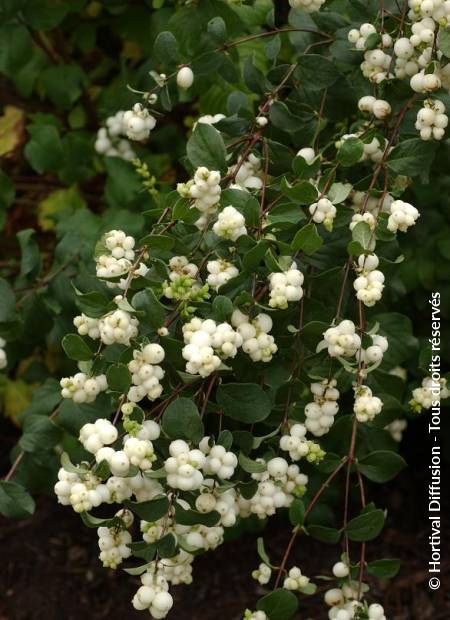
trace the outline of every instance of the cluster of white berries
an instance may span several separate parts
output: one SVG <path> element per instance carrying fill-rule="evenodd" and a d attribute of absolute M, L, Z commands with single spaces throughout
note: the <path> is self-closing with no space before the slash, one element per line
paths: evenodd
<path fill-rule="evenodd" d="M 351 195 L 352 205 L 353 209 L 357 212 L 359 212 L 364 208 L 365 213 L 373 214 L 376 218 L 380 212 L 389 213 L 393 199 L 391 195 L 387 193 L 380 197 L 368 195 L 366 192 L 358 191 L 353 191 Z M 363 219 L 357 221 L 367 221 Z"/>
<path fill-rule="evenodd" d="M 418 210 L 413 205 L 398 199 L 393 201 L 390 208 L 390 214 L 387 225 L 388 230 L 392 232 L 397 232 L 398 229 L 402 232 L 406 232 L 409 227 L 413 226 L 420 215 Z"/>
<path fill-rule="evenodd" d="M 376 84 L 395 77 L 399 79 L 410 78 L 410 88 L 415 92 L 424 94 L 436 91 L 443 85 L 448 88 L 450 84 L 450 69 L 448 64 L 436 62 L 430 71 L 433 60 L 441 61 L 444 57 L 439 49 L 435 49 L 436 36 L 439 28 L 446 25 L 450 19 L 450 3 L 446 0 L 410 0 L 410 8 L 409 16 L 412 21 L 410 36 L 402 36 L 393 43 L 392 37 L 386 33 L 379 33 L 372 24 L 365 23 L 358 29 L 349 30 L 348 37 L 349 41 L 354 44 L 357 50 L 365 51 L 361 69 L 364 76 Z M 376 118 L 383 118 L 391 112 L 389 104 L 380 106 L 380 117 L 374 111 L 366 108 L 366 103 L 370 107 L 370 102 L 363 96 L 363 111 L 370 111 Z M 376 49 L 367 49 L 367 39 L 372 35 L 376 35 L 380 38 Z M 392 47 L 389 54 L 384 50 Z M 437 48 L 439 48 L 439 37 L 437 37 Z M 442 132 L 437 131 L 437 136 Z"/>
<path fill-rule="evenodd" d="M 127 236 L 125 232 L 121 230 L 113 230 L 106 233 L 103 239 L 103 244 L 110 254 L 102 254 L 96 257 L 96 275 L 100 278 L 108 278 L 120 276 L 128 273 L 132 266 L 132 262 L 136 256 L 134 251 L 135 239 L 131 236 Z M 112 283 L 113 287 L 117 285 Z"/>
<path fill-rule="evenodd" d="M 333 226 L 333 222 L 335 218 L 337 213 L 336 208 L 330 200 L 326 197 L 322 197 L 316 202 L 310 205 L 309 210 L 313 221 L 317 223 L 323 223 L 323 224 L 327 230 L 331 231 Z"/>
<path fill-rule="evenodd" d="M 386 620 L 383 607 L 379 604 L 374 604 L 368 605 L 360 600 L 358 589 L 353 583 L 344 582 L 340 587 L 332 588 L 326 591 L 324 597 L 324 601 L 330 608 L 328 615 L 329 620 L 355 620 L 363 615 L 369 620 Z M 343 562 L 337 562 L 333 568 L 333 574 L 339 579 L 345 579 L 349 574 L 349 568 L 347 564 Z"/>
<path fill-rule="evenodd" d="M 327 347 L 328 353 L 332 357 L 350 357 L 354 356 L 361 346 L 361 338 L 356 332 L 355 324 L 350 320 L 342 320 L 337 326 L 328 328 L 323 334 L 324 338 L 319 344 L 317 348 L 317 352 Z"/>
<path fill-rule="evenodd" d="M 181 67 L 177 73 L 176 80 L 178 86 L 183 89 L 187 89 L 191 87 L 194 81 L 194 74 L 191 68 L 187 66 L 183 66 L 185 67 Z"/>
<path fill-rule="evenodd" d="M 207 278 L 207 282 L 210 287 L 217 290 L 231 279 L 235 277 L 239 274 L 239 270 L 229 262 L 223 259 L 208 261 L 206 267 L 209 274 Z"/>
<path fill-rule="evenodd" d="M 303 291 L 302 287 L 304 280 L 304 276 L 302 272 L 298 270 L 295 262 L 293 262 L 288 270 L 281 272 L 271 273 L 269 276 L 269 286 L 270 292 L 269 307 L 285 309 L 288 307 L 288 302 L 299 301 L 303 296 Z"/>
<path fill-rule="evenodd" d="M 326 0 L 289 0 L 290 6 L 295 9 L 300 9 L 304 11 L 309 13 L 314 12 L 319 10 Z"/>
<path fill-rule="evenodd" d="M 153 445 L 151 440 L 157 439 L 161 433 L 158 425 L 151 421 L 147 421 L 143 426 L 136 436 L 125 435 L 123 442 L 123 450 L 116 451 L 108 447 L 101 448 L 96 452 L 95 456 L 97 463 L 104 461 L 108 463 L 110 469 L 113 476 L 122 477 L 127 477 L 130 471 L 131 466 L 135 466 L 144 471 L 152 468 L 155 457 Z"/>
<path fill-rule="evenodd" d="M 111 495 L 107 486 L 101 483 L 99 478 L 89 473 L 82 478 L 76 473 L 68 472 L 61 467 L 58 473 L 58 480 L 54 486 L 54 490 L 59 502 L 63 505 L 71 505 L 74 511 L 79 513 L 90 510 L 94 507 L 98 506 L 104 502 L 111 502 Z"/>
<path fill-rule="evenodd" d="M 140 578 L 142 584 L 137 591 L 132 600 L 132 604 L 135 609 L 141 611 L 148 610 L 152 618 L 158 620 L 166 617 L 173 605 L 173 599 L 168 591 L 169 587 L 166 579 L 162 573 L 151 571 L 146 571 Z"/>
<path fill-rule="evenodd" d="M 296 423 L 291 426 L 288 434 L 283 435 L 280 439 L 279 445 L 281 450 L 287 451 L 294 462 L 304 458 L 309 462 L 320 462 L 323 458 L 325 454 L 318 444 L 312 441 L 306 439 L 306 435 L 307 429 L 305 425 L 300 423 Z"/>
<path fill-rule="evenodd" d="M 372 344 L 367 349 L 361 348 L 361 357 L 362 361 L 366 364 L 378 364 L 382 361 L 384 353 L 388 350 L 388 342 L 387 338 L 378 334 L 371 334 Z"/>
<path fill-rule="evenodd" d="M 384 286 L 384 282 L 385 278 L 383 273 L 377 269 L 379 263 L 379 259 L 375 254 L 365 255 L 361 254 L 358 258 L 358 265 L 356 269 L 358 276 L 354 281 L 353 285 L 356 292 L 357 299 L 363 302 L 366 306 L 371 307 L 381 299 Z"/>
<path fill-rule="evenodd" d="M 352 232 L 358 223 L 365 223 L 369 226 L 372 231 L 375 230 L 377 224 L 377 220 L 375 216 L 369 211 L 362 213 L 355 213 L 352 217 L 349 227 Z"/>
<path fill-rule="evenodd" d="M 348 41 L 353 44 L 354 44 L 356 49 L 362 51 L 366 49 L 366 44 L 368 37 L 372 35 L 377 33 L 376 28 L 370 23 L 363 23 L 359 29 L 351 29 L 348 34 Z M 386 32 L 382 36 L 381 46 L 384 48 L 389 48 L 392 44 L 392 38 Z"/>
<path fill-rule="evenodd" d="M 268 565 L 264 563 L 260 563 L 257 570 L 252 571 L 252 578 L 258 581 L 262 585 L 268 584 L 271 578 L 272 570 Z"/>
<path fill-rule="evenodd" d="M 225 322 L 218 325 L 215 321 L 211 319 L 203 320 L 197 317 L 193 317 L 191 321 L 185 324 L 182 329 L 185 345 L 182 351 L 183 358 L 187 361 L 186 371 L 192 374 L 198 374 L 203 377 L 207 377 L 220 367 L 221 360 L 236 356 L 238 348 L 243 344 L 243 339 L 239 332 L 234 330 L 231 325 Z"/>
<path fill-rule="evenodd" d="M 401 442 L 403 437 L 403 432 L 407 429 L 408 421 L 405 419 L 396 419 L 383 428 L 391 434 L 391 435 L 394 440 L 399 443 Z"/>
<path fill-rule="evenodd" d="M 100 418 L 95 421 L 95 423 L 86 423 L 80 430 L 79 439 L 85 449 L 90 453 L 95 454 L 106 445 L 114 444 L 118 437 L 118 432 L 116 428 L 109 420 Z"/>
<path fill-rule="evenodd" d="M 192 199 L 193 201 L 193 206 L 201 212 L 202 216 L 198 222 L 198 227 L 203 227 L 207 220 L 207 216 L 216 212 L 220 198 L 221 192 L 220 182 L 221 176 L 219 171 L 212 171 L 205 167 L 200 167 L 195 170 L 194 178 L 187 183 L 178 183 L 177 187 L 177 191 L 182 197 Z"/>
<path fill-rule="evenodd" d="M 360 111 L 374 115 L 378 119 L 384 119 L 388 117 L 392 112 L 391 105 L 386 100 L 378 99 L 376 97 L 369 95 L 360 98 L 358 102 L 358 107 Z"/>
<path fill-rule="evenodd" d="M 415 127 L 420 133 L 421 139 L 426 140 L 432 139 L 441 140 L 444 136 L 446 128 L 448 124 L 448 118 L 445 106 L 440 100 L 427 99 L 423 102 L 423 106 L 418 112 Z"/>
<path fill-rule="evenodd" d="M 197 498 L 195 504 L 198 511 L 204 513 L 209 513 L 214 510 L 220 514 L 220 525 L 227 527 L 231 527 L 235 524 L 240 511 L 235 489 L 231 488 L 221 492 L 215 489 L 214 479 L 206 479 L 203 486 L 200 494 Z"/>
<path fill-rule="evenodd" d="M 442 19 L 445 25 L 448 18 L 450 21 L 450 3 L 446 0 L 408 0 L 408 4 L 410 8 L 408 15 L 411 19 L 417 19 L 417 17 L 430 17 L 437 22 L 441 22 Z"/>
<path fill-rule="evenodd" d="M 65 377 L 60 380 L 61 394 L 63 398 L 71 399 L 76 403 L 89 403 L 94 401 L 100 392 L 105 391 L 108 387 L 106 377 L 105 375 L 91 376 L 86 375 L 85 373 L 80 372 L 71 377 Z"/>
<path fill-rule="evenodd" d="M 0 337 L 0 370 L 5 368 L 7 365 L 7 357 L 4 348 L 6 346 L 6 342 L 4 339 Z"/>
<path fill-rule="evenodd" d="M 310 580 L 307 576 L 303 575 L 299 567 L 294 566 L 289 570 L 288 574 L 285 578 L 283 584 L 283 588 L 294 591 L 300 591 L 304 588 L 309 584 Z"/>
<path fill-rule="evenodd" d="M 229 187 L 233 189 L 238 189 L 246 191 L 251 190 L 260 190 L 263 185 L 261 164 L 261 160 L 251 153 L 246 160 L 241 164 L 240 163 L 228 169 L 228 175 L 234 175 L 234 171 L 238 169 L 235 175 L 233 184 Z"/>
<path fill-rule="evenodd" d="M 146 397 L 150 400 L 156 400 L 161 394 L 163 389 L 160 383 L 164 376 L 164 370 L 158 365 L 164 360 L 165 354 L 164 350 L 159 344 L 154 343 L 146 345 L 141 349 L 133 351 L 133 359 L 128 364 L 128 368 L 132 375 L 132 380 L 133 384 L 130 388 L 127 397 L 129 401 L 136 403 Z"/>
<path fill-rule="evenodd" d="M 198 267 L 194 264 L 189 262 L 189 259 L 185 256 L 173 256 L 169 261 L 169 278 L 173 283 L 177 278 L 185 276 L 195 279 L 198 274 Z"/>
<path fill-rule="evenodd" d="M 310 387 L 311 391 L 314 396 L 314 401 L 309 403 L 305 407 L 305 426 L 307 430 L 315 436 L 319 437 L 327 433 L 330 429 L 334 422 L 334 418 L 339 409 L 337 401 L 339 397 L 339 392 L 336 388 L 337 381 L 333 379 L 329 381 L 325 379 L 321 382 L 312 383 Z"/>
<path fill-rule="evenodd" d="M 430 409 L 435 403 L 439 403 L 443 399 L 450 398 L 450 391 L 447 387 L 447 382 L 445 378 L 442 378 L 438 381 L 434 381 L 432 377 L 427 377 L 423 379 L 421 387 L 415 388 L 412 393 L 412 399 L 410 403 L 413 408 L 419 412 L 423 409 Z"/>
<path fill-rule="evenodd" d="M 106 127 L 102 127 L 98 130 L 94 147 L 97 153 L 107 156 L 114 157 L 118 157 L 128 161 L 133 160 L 136 156 L 128 140 L 124 138 L 124 130 L 123 121 L 124 111 L 118 111 L 116 114 L 107 118 L 105 123 Z"/>
<path fill-rule="evenodd" d="M 208 475 L 215 475 L 224 480 L 231 479 L 238 464 L 237 456 L 232 452 L 226 450 L 223 446 L 218 444 L 211 447 L 209 443 L 210 438 L 207 436 L 202 439 L 199 445 L 200 450 L 206 455 L 206 459 L 203 468 L 204 473 Z"/>
<path fill-rule="evenodd" d="M 169 282 L 163 283 L 163 295 L 169 299 L 189 299 L 193 291 L 197 291 L 201 288 L 201 284 L 197 279 L 199 270 L 197 266 L 189 261 L 186 256 L 174 256 L 169 261 Z"/>
<path fill-rule="evenodd" d="M 138 320 L 127 312 L 123 310 L 118 309 L 100 318 L 98 324 L 99 336 L 103 343 L 107 345 L 118 343 L 126 345 L 130 345 L 130 340 L 134 338 L 138 335 Z"/>
<path fill-rule="evenodd" d="M 93 339 L 97 339 L 100 337 L 99 324 L 99 319 L 88 317 L 83 313 L 80 315 L 75 317 L 73 321 L 74 325 L 77 329 L 78 333 L 83 336 L 88 336 Z"/>
<path fill-rule="evenodd" d="M 173 488 L 188 491 L 199 489 L 203 482 L 203 475 L 201 470 L 205 464 L 206 458 L 204 453 L 199 449 L 195 449 L 191 450 L 188 444 L 182 440 L 176 440 L 171 442 L 169 449 L 170 456 L 164 463 L 164 467 L 167 473 L 167 484 Z"/>
<path fill-rule="evenodd" d="M 276 457 L 267 462 L 266 466 L 266 470 L 261 473 L 252 474 L 252 478 L 258 481 L 258 486 L 255 494 L 249 500 L 242 497 L 238 497 L 239 513 L 244 518 L 254 514 L 261 519 L 274 515 L 278 508 L 285 508 L 290 506 L 296 496 L 302 496 L 305 492 L 308 481 L 308 477 L 301 473 L 297 465 L 289 465 L 287 461 L 280 457 Z M 257 460 L 264 463 L 262 459 Z"/>
<path fill-rule="evenodd" d="M 253 361 L 269 362 L 278 349 L 273 337 L 268 333 L 271 331 L 273 324 L 271 317 L 263 313 L 259 314 L 255 319 L 251 320 L 249 316 L 236 309 L 233 313 L 230 321 L 242 338 L 242 348 L 244 352 L 248 354 Z"/>
<path fill-rule="evenodd" d="M 125 133 L 130 140 L 139 141 L 144 141 L 149 137 L 151 130 L 153 130 L 156 124 L 156 120 L 142 104 L 136 103 L 131 110 L 127 110 L 123 115 L 123 125 Z"/>
<path fill-rule="evenodd" d="M 99 557 L 104 567 L 115 569 L 120 565 L 123 560 L 131 556 L 131 549 L 128 545 L 132 542 L 132 535 L 125 529 L 114 527 L 102 527 L 97 528 L 97 533 L 99 538 L 98 543 L 100 551 Z M 133 514 L 127 510 L 120 510 L 115 516 L 122 518 L 126 527 L 130 527 L 134 519 Z"/>
<path fill-rule="evenodd" d="M 235 241 L 240 237 L 247 234 L 247 230 L 245 224 L 245 219 L 243 215 L 232 206 L 227 206 L 219 213 L 218 218 L 213 227 L 213 232 L 218 236 L 231 241 Z"/>
<path fill-rule="evenodd" d="M 367 386 L 363 385 L 355 388 L 355 400 L 353 409 L 357 419 L 360 422 L 370 422 L 382 411 L 383 403 L 379 397 L 373 396 L 371 389 Z"/>

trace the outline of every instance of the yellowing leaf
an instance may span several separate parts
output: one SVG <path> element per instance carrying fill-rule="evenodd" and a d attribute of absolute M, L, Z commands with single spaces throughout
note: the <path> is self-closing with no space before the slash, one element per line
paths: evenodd
<path fill-rule="evenodd" d="M 56 190 L 39 203 L 37 211 L 38 211 L 38 223 L 42 230 L 47 231 L 54 229 L 55 225 L 53 217 L 56 213 L 66 208 L 75 209 L 86 207 L 86 204 L 75 185 L 67 189 Z"/>
<path fill-rule="evenodd" d="M 30 404 L 33 386 L 28 384 L 21 380 L 13 380 L 7 379 L 3 389 L 3 408 L 5 416 L 11 419 L 15 424 L 19 425 L 17 419 L 18 415 Z"/>
<path fill-rule="evenodd" d="M 22 109 L 12 106 L 5 106 L 4 113 L 0 118 L 0 156 L 4 156 L 14 150 L 18 145 L 23 137 L 24 129 L 24 112 Z"/>

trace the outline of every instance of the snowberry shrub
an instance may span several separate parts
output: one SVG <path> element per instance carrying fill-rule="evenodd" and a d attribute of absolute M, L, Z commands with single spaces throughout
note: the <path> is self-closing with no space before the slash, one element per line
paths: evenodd
<path fill-rule="evenodd" d="M 290 540 L 270 558 L 260 537 L 257 549 L 261 562 L 252 575 L 268 592 L 242 617 L 257 620 L 287 620 L 294 615 L 303 597 L 315 594 L 319 578 L 333 580 L 323 598 L 330 620 L 385 619 L 383 607 L 371 599 L 367 577 L 392 577 L 398 569 L 396 561 L 367 556 L 365 543 L 380 535 L 387 515 L 370 501 L 366 480 L 386 484 L 406 465 L 397 451 L 408 411 L 417 413 L 449 395 L 444 377 L 437 387 L 429 376 L 409 395 L 402 366 L 418 348 L 407 318 L 390 310 L 395 296 L 391 288 L 401 257 L 398 238 L 427 217 L 426 211 L 409 203 L 408 185 L 417 177 L 426 179 L 446 129 L 450 54 L 447 3 L 412 2 L 380 8 L 350 2 L 290 1 L 289 24 L 275 24 L 270 3 L 256 2 L 253 8 L 217 2 L 174 11 L 154 43 L 151 72 L 129 87 L 135 99 L 127 110 L 114 110 L 99 130 L 93 147 L 103 160 L 121 160 L 153 201 L 141 232 L 123 218 L 120 227 L 105 218 L 90 255 L 82 248 L 87 264 L 70 291 L 78 311 L 61 345 L 72 364 L 61 380 L 52 418 L 32 414 L 13 466 L 1 488 L 1 510 L 10 516 L 28 513 L 31 499 L 13 478 L 25 454 L 39 441 L 63 454 L 54 490 L 59 502 L 79 513 L 87 526 L 98 528 L 100 559 L 105 566 L 140 576 L 141 584 L 132 601 L 134 608 L 163 619 L 173 606 L 171 586 L 194 581 L 194 557 L 224 543 L 226 531 L 284 512 L 291 524 Z M 202 96 L 202 87 L 211 80 L 227 85 L 228 97 L 220 112 L 215 104 L 195 119 L 173 186 L 158 189 L 144 159 L 165 116 Z M 306 535 L 341 547 L 327 576 L 310 576 L 307 557 L 301 567 L 291 565 L 290 552 L 299 537 Z M 326 498 L 329 485 L 345 489 L 338 506 Z M 3 347 L 18 334 L 5 328 L 0 364 L 7 364 Z M 327 505 L 334 517 L 326 522 L 318 507 Z M 264 10 L 262 21 L 252 21 L 253 12 Z"/>

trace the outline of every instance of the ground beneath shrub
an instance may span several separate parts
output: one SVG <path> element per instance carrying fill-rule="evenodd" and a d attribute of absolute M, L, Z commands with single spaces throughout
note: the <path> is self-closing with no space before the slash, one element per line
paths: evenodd
<path fill-rule="evenodd" d="M 140 580 L 122 572 L 103 569 L 98 559 L 96 531 L 85 528 L 77 515 L 67 508 L 56 505 L 52 498 L 40 498 L 34 518 L 20 522 L 4 521 L 0 524 L 0 620 L 141 620 L 149 616 L 133 609 L 130 602 Z M 377 489 L 377 504 L 388 508 L 388 524 L 379 542 L 369 544 L 367 554 L 368 561 L 385 557 L 402 559 L 402 569 L 398 576 L 387 585 L 376 580 L 372 582 L 371 597 L 385 606 L 389 620 L 448 620 L 450 616 L 450 525 L 447 519 L 442 525 L 442 558 L 441 589 L 434 593 L 428 589 L 429 531 L 426 511 L 427 465 L 417 465 L 411 467 L 392 483 Z M 196 559 L 194 566 L 194 583 L 190 586 L 174 586 L 175 605 L 167 620 L 241 620 L 245 607 L 250 607 L 265 590 L 251 579 L 250 573 L 258 564 L 254 534 L 246 534 L 238 540 Z M 301 566 L 308 566 L 308 575 L 329 574 L 338 552 L 335 547 L 303 537 L 298 541 L 291 561 Z M 274 561 L 281 556 L 290 535 L 286 523 L 280 520 L 272 524 L 265 534 L 266 548 Z M 326 620 L 327 613 L 320 594 L 302 600 L 296 620 Z M 406 455 L 410 463 L 425 463 L 424 454 Z M 448 502 L 441 516 L 448 515 Z"/>

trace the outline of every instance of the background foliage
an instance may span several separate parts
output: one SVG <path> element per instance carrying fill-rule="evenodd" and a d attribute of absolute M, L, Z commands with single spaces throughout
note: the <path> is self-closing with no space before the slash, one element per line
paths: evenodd
<path fill-rule="evenodd" d="M 307 58 L 299 70 L 300 91 L 271 106 L 269 136 L 272 175 L 286 173 L 298 148 L 311 142 L 320 132 L 333 142 L 336 126 L 343 134 L 357 118 L 357 100 L 368 89 L 345 36 L 350 25 L 373 20 L 379 3 L 337 0 L 326 3 L 327 12 L 310 15 L 286 10 L 282 3 L 260 0 L 250 4 L 229 4 L 220 0 L 202 0 L 198 3 L 97 1 L 3 0 L 0 6 L 0 68 L 4 102 L 0 124 L 0 221 L 4 254 L 0 263 L 0 335 L 7 339 L 8 369 L 0 378 L 2 412 L 24 432 L 11 453 L 12 462 L 24 451 L 13 478 L 32 494 L 51 492 L 59 465 L 58 452 L 65 450 L 74 462 L 82 456 L 76 439 L 80 426 L 114 408 L 109 394 L 90 405 L 77 405 L 70 401 L 60 402 L 59 377 L 73 373 L 75 365 L 62 351 L 61 340 L 72 330 L 72 317 L 81 310 L 99 306 L 103 289 L 96 280 L 92 258 L 96 242 L 103 232 L 117 228 L 141 239 L 169 203 L 174 182 L 188 179 L 194 166 L 206 163 L 204 147 L 191 140 L 185 153 L 195 119 L 201 114 L 225 113 L 228 119 L 218 126 L 231 138 L 238 138 L 249 126 L 261 97 L 280 82 L 292 57 L 317 44 L 317 36 L 307 32 L 294 32 L 263 38 L 251 38 L 264 27 L 305 28 L 331 35 L 331 61 L 319 56 Z M 415 178 L 405 197 L 423 213 L 418 225 L 393 248 L 391 260 L 402 254 L 407 258 L 402 265 L 384 265 L 390 284 L 371 318 L 378 317 L 391 341 L 385 368 L 374 373 L 373 385 L 385 397 L 379 438 L 366 441 L 392 448 L 382 426 L 395 418 L 412 415 L 407 406 L 411 387 L 419 384 L 429 362 L 425 345 L 429 335 L 429 293 L 438 289 L 442 296 L 443 324 L 448 323 L 450 272 L 444 267 L 450 258 L 449 216 L 450 212 L 449 175 L 450 142 L 444 141 L 435 148 L 417 140 L 397 156 L 394 172 Z M 178 90 L 172 81 L 161 91 L 157 107 L 162 115 L 147 147 L 132 146 L 155 178 L 150 191 L 144 186 L 132 163 L 95 154 L 94 143 L 98 127 L 119 109 L 129 109 L 137 98 L 126 86 L 145 91 L 156 85 L 150 71 L 173 73 L 182 62 L 191 62 L 196 78 L 188 93 Z M 320 328 L 313 321 L 329 321 L 326 307 L 335 302 L 340 283 L 334 265 L 333 247 L 316 254 L 310 264 L 322 270 L 317 305 L 310 309 L 310 340 L 316 339 Z M 315 521 L 319 540 L 333 535 L 323 529 L 333 523 L 333 493 L 318 507 Z M 288 195 L 272 219 L 287 229 L 298 224 L 291 207 L 304 199 Z M 19 512 L 6 503 L 7 516 L 23 516 L 33 511 L 33 500 L 24 490 Z M 395 365 L 406 366 L 413 382 L 407 386 L 384 370 Z M 347 430 L 342 426 L 325 438 L 329 451 L 340 453 L 339 444 Z M 413 109 L 407 115 L 400 138 L 415 140 Z M 274 367 L 271 388 L 283 394 L 283 369 Z M 398 84 L 389 90 L 390 100 L 401 101 L 406 95 Z M 352 541 L 364 539 L 357 522 L 351 523 Z M 241 400 L 241 395 L 223 394 L 221 406 Z M 324 88 L 330 89 L 321 117 L 317 115 Z M 449 358 L 449 331 L 445 328 L 443 354 Z M 217 149 L 212 149 L 211 164 L 222 164 Z M 418 147 L 413 161 L 407 156 Z M 165 428 L 170 436 L 170 415 Z M 76 351 L 71 360 L 84 357 Z M 443 97 L 450 108 L 450 96 Z"/>

